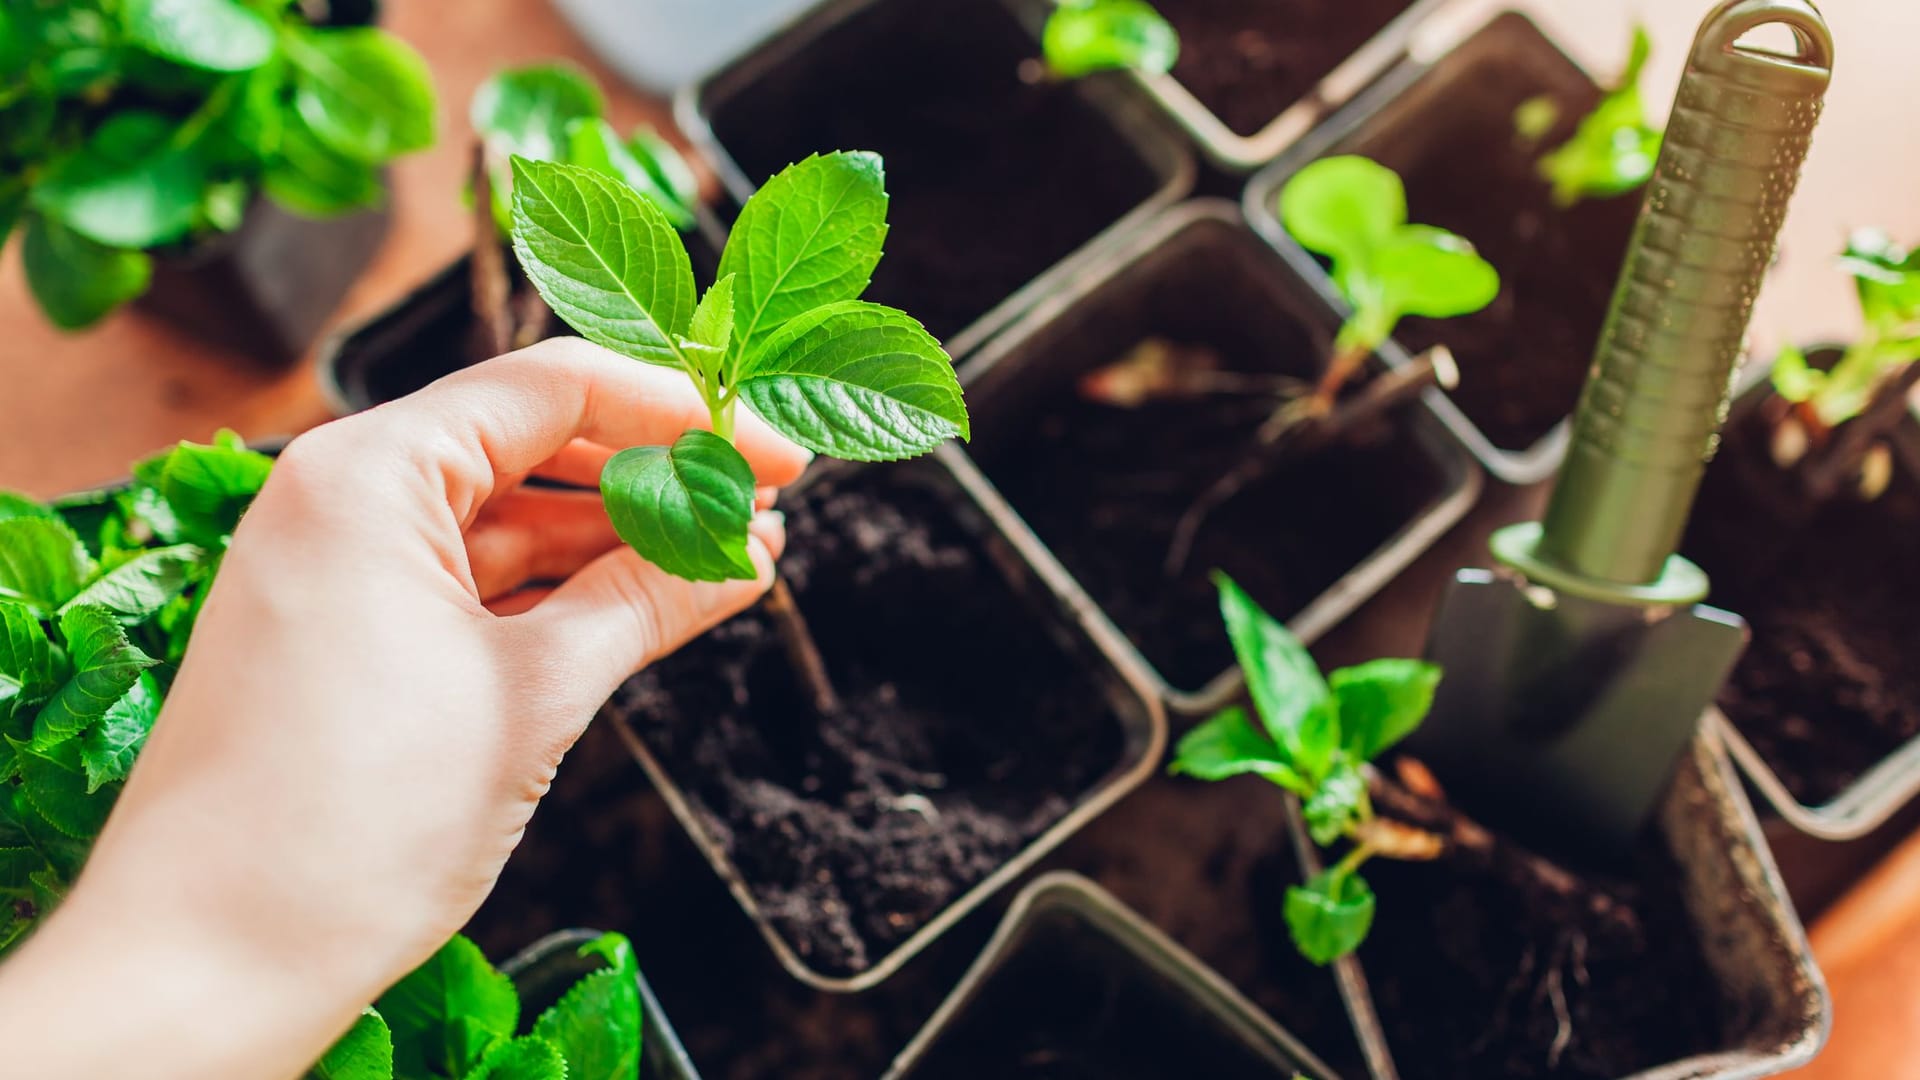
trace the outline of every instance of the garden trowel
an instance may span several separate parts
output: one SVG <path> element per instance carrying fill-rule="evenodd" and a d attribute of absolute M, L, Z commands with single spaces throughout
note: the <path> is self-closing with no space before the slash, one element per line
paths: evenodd
<path fill-rule="evenodd" d="M 1822 17 L 1807 0 L 1729 0 L 1712 10 L 1696 39 L 1577 413 L 1569 450 L 1543 521 L 1504 528 L 1491 539 L 1497 570 L 1462 570 L 1442 602 L 1427 651 L 1445 670 L 1435 707 L 1410 746 L 1464 808 L 1548 854 L 1578 852 L 1588 863 L 1625 857 L 1746 640 L 1745 623 L 1733 614 L 1702 605 L 1709 583 L 1701 569 L 1675 554 L 1702 474 L 1714 451 L 1754 299 L 1770 261 L 1831 73 L 1832 42 Z M 1761 26 L 1791 29 L 1796 52 L 1766 51 L 1741 39 Z"/>

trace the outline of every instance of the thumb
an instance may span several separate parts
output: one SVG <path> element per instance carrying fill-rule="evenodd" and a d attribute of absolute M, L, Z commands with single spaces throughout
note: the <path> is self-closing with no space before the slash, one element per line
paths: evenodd
<path fill-rule="evenodd" d="M 775 563 L 786 544 L 783 516 L 764 510 L 751 522 L 748 549 L 758 575 L 752 580 L 693 582 L 671 576 L 624 545 L 595 559 L 527 612 L 507 620 L 529 625 L 539 639 L 564 643 L 575 686 L 592 700 L 582 703 L 585 714 L 597 708 L 631 675 L 755 603 L 772 585 Z"/>

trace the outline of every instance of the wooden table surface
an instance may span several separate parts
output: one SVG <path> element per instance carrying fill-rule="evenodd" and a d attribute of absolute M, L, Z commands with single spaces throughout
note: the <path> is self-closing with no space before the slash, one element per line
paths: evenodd
<path fill-rule="evenodd" d="M 285 373 L 263 373 L 134 313 L 122 313 L 83 337 L 64 335 L 41 321 L 26 292 L 15 244 L 0 262 L 0 488 L 46 495 L 122 476 L 129 460 L 180 438 L 204 439 L 224 425 L 253 438 L 296 432 L 328 418 L 310 361 Z M 1920 205 L 1913 174 L 1920 161 L 1920 132 L 1910 119 L 1920 97 L 1920 65 L 1913 64 L 1913 43 L 1920 40 L 1920 5 L 1908 0 L 1824 0 L 1838 52 L 1833 90 L 1782 245 L 1781 260 L 1761 299 L 1752 334 L 1758 348 L 1848 334 L 1855 323 L 1850 286 L 1829 264 L 1850 228 L 1875 223 L 1910 241 L 1920 241 Z M 465 104 L 477 83 L 503 64 L 563 55 L 586 60 L 608 88 L 617 123 L 666 122 L 666 105 L 620 87 L 542 0 L 389 0 L 387 25 L 427 54 L 440 94 L 441 145 L 394 169 L 395 226 L 379 256 L 336 313 L 336 326 L 376 311 L 448 262 L 467 245 L 469 219 L 459 200 L 468 144 Z M 1836 908 L 1814 934 L 1840 1005 L 1832 1053 L 1806 1076 L 1920 1080 L 1920 980 L 1920 847 L 1910 843 L 1860 895 Z M 1609 71 L 1621 59 L 1633 19 L 1645 21 L 1659 45 L 1647 81 L 1650 101 L 1668 101 L 1704 0 L 1526 0 L 1512 5 L 1533 13 L 1594 70 Z"/>

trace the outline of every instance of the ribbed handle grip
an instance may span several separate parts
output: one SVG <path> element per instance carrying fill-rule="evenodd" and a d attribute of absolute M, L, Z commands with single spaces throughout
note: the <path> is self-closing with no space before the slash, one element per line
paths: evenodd
<path fill-rule="evenodd" d="M 1709 15 L 1696 40 L 1574 422 L 1572 442 L 1535 552 L 1537 559 L 1584 579 L 1628 587 L 1657 580 L 1677 546 L 1706 463 L 1713 455 L 1756 294 L 1771 260 L 1831 74 L 1832 42 L 1820 13 L 1804 0 L 1729 0 Z M 1753 28 L 1778 22 L 1791 28 L 1800 50 L 1797 56 L 1778 55 L 1737 44 Z"/>

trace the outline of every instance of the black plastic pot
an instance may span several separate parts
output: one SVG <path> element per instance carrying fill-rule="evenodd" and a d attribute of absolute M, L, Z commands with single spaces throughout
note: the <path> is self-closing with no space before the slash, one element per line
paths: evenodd
<path fill-rule="evenodd" d="M 1670 866 L 1671 879 L 1641 882 L 1640 897 L 1676 892 L 1678 923 L 1660 917 L 1660 903 L 1638 909 L 1643 948 L 1664 961 L 1692 949 L 1698 962 L 1665 972 L 1675 980 L 1652 985 L 1662 1003 L 1631 997 L 1626 1007 L 1639 1009 L 1638 1025 L 1613 1018 L 1614 1034 L 1644 1056 L 1656 1026 L 1712 1024 L 1718 1037 L 1663 1060 L 1644 1061 L 1627 1072 L 1624 1080 L 1742 1080 L 1773 1075 L 1809 1062 L 1824 1042 L 1831 1022 L 1831 1003 L 1805 937 L 1736 775 L 1716 734 L 1708 727 L 1683 759 L 1652 827 L 1649 864 Z M 1515 1054 L 1537 1061 L 1552 1053 L 1551 1030 L 1520 1046 L 1499 1026 L 1506 1017 L 1481 1017 L 1443 1029 L 1434 1019 L 1476 1002 L 1466 969 L 1495 957 L 1496 944 L 1483 942 L 1457 953 L 1437 938 L 1448 927 L 1480 919 L 1496 926 L 1541 917 L 1541 911 L 1465 911 L 1433 904 L 1419 888 L 1451 872 L 1445 863 L 1376 863 L 1366 870 L 1379 899 L 1374 927 L 1359 953 L 1337 962 L 1335 971 L 1374 1080 L 1461 1075 L 1449 1053 L 1508 1054 L 1505 1068 L 1487 1067 L 1471 1075 L 1545 1075 L 1518 1071 Z M 1585 992 L 1620 1003 L 1619 988 L 1635 973 L 1605 963 L 1598 944 L 1589 949 L 1583 936 L 1570 955 L 1521 956 L 1506 1005 L 1534 993 L 1572 995 L 1582 972 L 1591 976 Z M 1387 980 L 1398 1000 L 1382 999 L 1380 982 L 1416 950 L 1440 956 L 1461 971 Z M 1295 844 L 1308 873 L 1322 865 L 1296 810 L 1292 822 Z M 1427 1039 L 1447 1039 L 1445 1047 L 1398 1045 L 1393 1034 L 1423 1024 Z M 1608 1075 L 1569 1065 L 1555 1076 Z M 1571 1019 L 1568 1037 L 1580 1037 L 1579 1019 Z"/>
<path fill-rule="evenodd" d="M 925 1027 L 895 1061 L 882 1080 L 1012 1080 L 1019 1077 L 1159 1080 L 1176 1075 L 1221 1080 L 1257 1080 L 1294 1076 L 1331 1080 L 1332 1072 L 1218 976 L 1141 917 L 1084 877 L 1054 872 L 1035 880 L 1018 895 L 989 945 Z"/>
<path fill-rule="evenodd" d="M 1562 118 L 1541 144 L 1557 145 L 1601 95 L 1592 79 L 1524 16 L 1510 12 L 1498 16 L 1433 62 L 1407 60 L 1255 178 L 1245 194 L 1249 219 L 1330 296 L 1334 290 L 1319 262 L 1289 237 L 1275 215 L 1276 195 L 1300 168 L 1328 154 L 1366 155 L 1398 171 L 1406 182 L 1411 221 L 1448 228 L 1470 239 L 1503 276 L 1501 294 L 1478 314 L 1445 320 L 1406 319 L 1381 356 L 1396 366 L 1433 344 L 1448 344 L 1461 370 L 1460 386 L 1436 402 L 1435 409 L 1495 477 L 1521 485 L 1552 476 L 1566 447 L 1566 424 L 1587 373 L 1639 209 L 1638 193 L 1561 209 L 1552 204 L 1549 185 L 1536 172 L 1538 150 L 1520 142 L 1512 118 L 1520 103 L 1543 95 L 1557 104 Z"/>
<path fill-rule="evenodd" d="M 502 965 L 502 971 L 512 979 L 523 1003 L 523 1015 L 538 1015 L 562 996 L 579 979 L 605 965 L 598 957 L 580 957 L 579 947 L 601 936 L 599 931 L 576 929 L 556 932 L 537 941 Z M 642 1013 L 642 1054 L 639 1080 L 699 1080 L 699 1074 L 692 1064 L 643 973 L 637 977 Z"/>
<path fill-rule="evenodd" d="M 326 322 L 384 241 L 391 213 L 384 207 L 325 220 L 301 217 L 265 199 L 255 199 L 237 231 L 212 237 L 189 249 L 156 253 L 150 289 L 135 301 L 136 307 L 197 337 L 267 367 L 289 366 L 305 355 Z"/>
<path fill-rule="evenodd" d="M 1823 841 L 1855 840 L 1877 830 L 1920 793 L 1920 674 L 1911 663 L 1920 603 L 1920 573 L 1913 570 L 1911 540 L 1920 522 L 1920 423 L 1909 417 L 1891 439 L 1895 474 L 1890 489 L 1871 503 L 1843 497 L 1825 506 L 1814 506 L 1797 480 L 1771 463 L 1769 406 L 1777 404 L 1763 364 L 1747 373 L 1753 384 L 1735 399 L 1716 462 L 1709 468 L 1683 550 L 1710 573 L 1714 603 L 1742 613 L 1752 626 L 1752 641 L 1718 700 L 1721 726 L 1732 754 L 1765 799 L 1793 827 Z M 1809 354 L 1815 364 L 1830 363 L 1839 353 L 1829 349 Z M 1870 843 L 1843 864 L 1866 863 L 1874 851 Z"/>
<path fill-rule="evenodd" d="M 470 256 L 463 256 L 386 309 L 340 331 L 322 344 L 317 369 L 326 396 L 336 415 L 347 415 L 404 396 L 475 362 L 474 341 L 475 321 L 470 283 Z M 700 287 L 711 284 L 725 240 L 725 229 L 708 209 L 701 208 L 699 226 L 684 236 Z"/>
<path fill-rule="evenodd" d="M 816 7 L 757 48 L 682 94 L 675 106 L 680 127 L 714 164 L 730 194 L 743 203 L 766 177 L 814 152 L 877 150 L 886 160 L 891 207 L 888 246 L 867 298 L 911 312 L 960 357 L 1054 288 L 1102 241 L 1187 192 L 1195 173 L 1190 153 L 1136 87 L 1110 80 L 1029 84 L 1020 78 L 1021 63 L 1039 54 L 1036 32 L 1049 0 L 834 0 Z"/>
<path fill-rule="evenodd" d="M 1131 410 L 1087 399 L 1077 382 L 1153 337 L 1210 352 L 1225 373 L 1312 378 L 1324 364 L 1337 323 L 1331 310 L 1245 223 L 1233 203 L 1208 199 L 1168 211 L 1059 290 L 961 368 L 976 421 L 970 453 L 1024 522 L 1014 537 L 1030 561 L 1056 570 L 1077 605 L 1101 611 L 1155 676 L 1160 692 L 1183 711 L 1205 712 L 1231 699 L 1241 683 L 1220 627 L 1211 570 L 1225 570 L 1310 642 L 1374 594 L 1464 515 L 1479 491 L 1481 476 L 1470 457 L 1417 401 L 1341 442 L 1274 470 L 1210 514 L 1181 570 L 1170 577 L 1164 567 L 1176 522 L 1209 488 L 1252 453 L 1256 430 L 1282 399 L 1254 393 L 1153 402 Z"/>
<path fill-rule="evenodd" d="M 1025 564 L 1006 537 L 1012 517 L 957 449 L 948 446 L 932 458 L 898 465 L 821 467 L 781 500 L 790 524 L 783 569 L 846 706 L 825 721 L 814 711 L 765 609 L 753 609 L 632 679 L 607 707 L 647 774 L 790 973 L 819 990 L 852 991 L 872 987 L 1080 827 L 1153 774 L 1165 745 L 1165 719 L 1150 686 L 1106 627 L 1054 592 L 1054 582 Z"/>

